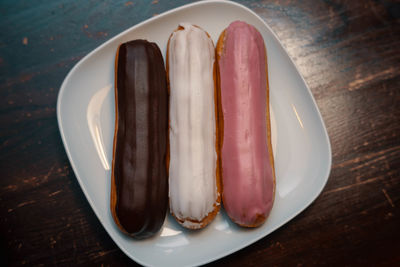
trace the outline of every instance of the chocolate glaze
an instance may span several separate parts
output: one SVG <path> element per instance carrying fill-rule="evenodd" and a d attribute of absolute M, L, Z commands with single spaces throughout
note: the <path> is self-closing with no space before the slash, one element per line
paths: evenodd
<path fill-rule="evenodd" d="M 120 45 L 116 61 L 116 126 L 113 156 L 113 170 L 116 192 L 116 205 L 115 210 L 117 223 L 130 235 L 136 238 L 145 238 L 152 235 L 158 231 L 162 225 L 166 214 L 168 199 L 168 179 L 166 165 L 168 129 L 168 93 L 166 85 L 166 74 L 161 53 L 157 45 L 143 40 L 135 40 Z"/>

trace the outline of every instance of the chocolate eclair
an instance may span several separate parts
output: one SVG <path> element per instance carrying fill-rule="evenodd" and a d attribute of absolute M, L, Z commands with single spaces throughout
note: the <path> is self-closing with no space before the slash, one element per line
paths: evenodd
<path fill-rule="evenodd" d="M 161 227 L 165 219 L 168 201 L 167 149 L 168 145 L 168 94 L 165 69 L 162 55 L 158 46 L 145 40 L 134 40 L 121 44 L 118 48 L 115 61 L 115 125 L 111 180 L 111 212 L 117 226 L 125 233 L 135 238 L 142 239 L 155 234 Z"/>

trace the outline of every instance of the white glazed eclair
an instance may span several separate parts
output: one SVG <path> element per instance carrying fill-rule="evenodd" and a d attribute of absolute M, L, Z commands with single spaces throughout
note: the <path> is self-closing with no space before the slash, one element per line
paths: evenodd
<path fill-rule="evenodd" d="M 191 229 L 202 228 L 214 219 L 220 208 L 220 187 L 219 162 L 217 153 L 218 149 L 216 114 L 216 83 L 215 52 L 213 42 L 207 33 L 197 26 L 181 23 L 169 38 L 167 49 L 167 77 L 170 93 L 169 122 L 169 144 L 170 148 L 169 161 L 169 193 L 170 211 L 179 223 L 185 227 Z"/>

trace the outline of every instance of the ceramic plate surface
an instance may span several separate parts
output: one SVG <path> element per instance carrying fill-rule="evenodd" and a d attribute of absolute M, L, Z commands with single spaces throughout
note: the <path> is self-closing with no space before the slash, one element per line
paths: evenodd
<path fill-rule="evenodd" d="M 99 47 L 82 59 L 70 72 L 63 83 L 58 96 L 57 113 L 60 131 L 70 162 L 81 187 L 95 213 L 106 230 L 119 247 L 131 258 L 140 264 L 156 266 L 179 266 L 204 264 L 232 253 L 264 237 L 293 218 L 308 206 L 319 195 L 327 181 L 331 165 L 331 151 L 326 129 L 311 93 L 288 54 L 272 31 L 255 13 L 243 6 L 232 2 L 218 1 L 205 1 L 177 8 L 141 23 L 125 31 Z M 121 233 L 113 222 L 109 206 L 110 198 L 110 172 L 114 127 L 114 62 L 116 50 L 119 44 L 131 40 L 141 38 L 157 43 L 165 56 L 167 41 L 170 34 L 180 22 L 189 22 L 200 26 L 210 34 L 215 44 L 221 31 L 235 20 L 242 20 L 253 25 L 261 32 L 267 48 L 270 89 L 270 101 L 272 120 L 272 138 L 276 167 L 276 197 L 274 206 L 268 219 L 264 225 L 255 229 L 242 229 L 233 224 L 222 210 L 211 224 L 203 230 L 189 231 L 181 228 L 169 214 L 160 232 L 152 238 L 140 241 L 128 237 Z"/>

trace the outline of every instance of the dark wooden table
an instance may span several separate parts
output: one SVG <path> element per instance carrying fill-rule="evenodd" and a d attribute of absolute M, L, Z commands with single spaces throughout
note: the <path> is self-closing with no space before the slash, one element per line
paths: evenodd
<path fill-rule="evenodd" d="M 400 3 L 396 1 L 376 0 L 354 1 L 283 1 L 239 1 L 258 13 L 273 29 L 284 45 L 311 89 L 325 121 L 332 145 L 333 161 L 330 178 L 322 193 L 311 206 L 283 227 L 247 248 L 215 262 L 222 265 L 250 265 L 279 266 L 310 265 L 400 265 Z M 103 228 L 83 195 L 69 163 L 59 134 L 56 116 L 56 101 L 60 85 L 69 70 L 87 53 L 123 30 L 148 18 L 191 1 L 84 1 L 60 0 L 55 1 L 1 0 L 0 5 L 0 157 L 0 200 L 1 260 L 9 265 L 130 265 L 134 263 L 118 249 Z"/>

